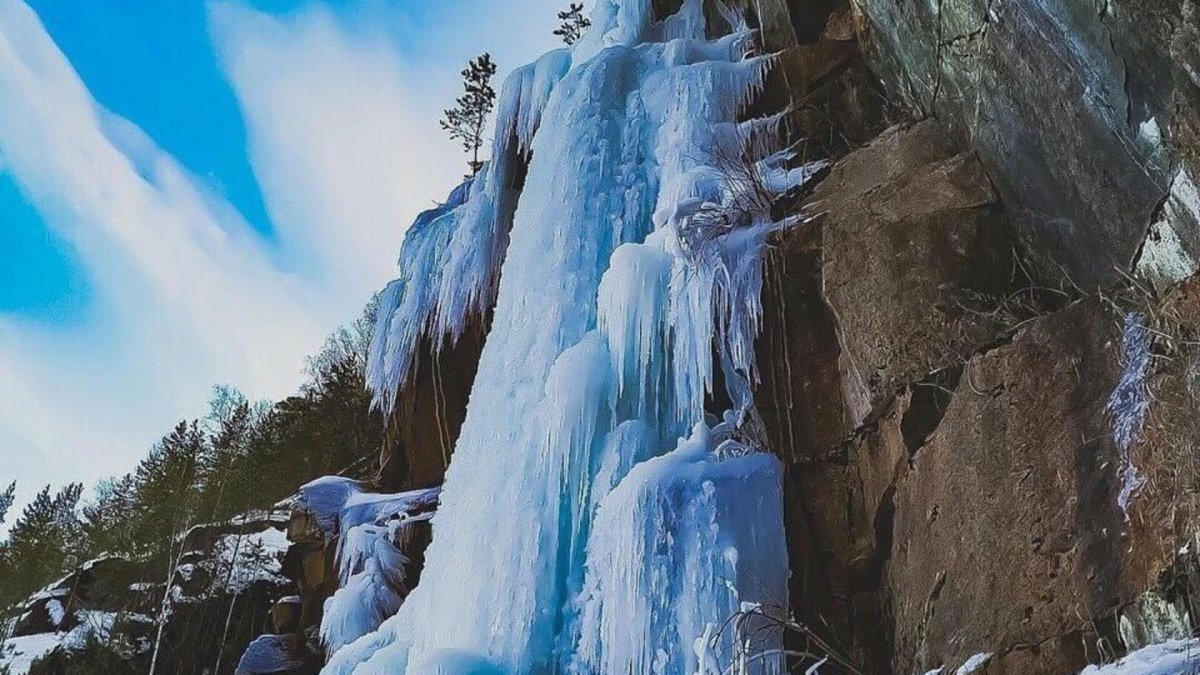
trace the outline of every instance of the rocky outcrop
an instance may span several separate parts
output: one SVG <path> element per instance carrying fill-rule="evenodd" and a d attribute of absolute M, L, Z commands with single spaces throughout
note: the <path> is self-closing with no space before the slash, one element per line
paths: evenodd
<path fill-rule="evenodd" d="M 395 406 L 388 419 L 385 443 L 380 456 L 379 483 L 383 489 L 392 490 L 426 488 L 441 484 L 466 413 L 466 407 L 483 347 L 486 330 L 484 318 L 472 317 L 462 337 L 437 349 L 426 340 L 416 353 L 411 374 L 397 395 Z"/>
<path fill-rule="evenodd" d="M 869 141 L 822 146 L 837 161 L 814 192 L 789 208 L 805 220 L 768 253 L 756 399 L 770 445 L 787 461 L 787 512 L 798 647 L 825 646 L 865 673 L 951 672 L 970 661 L 985 673 L 1070 673 L 1152 643 L 1189 636 L 1196 594 L 1194 452 L 1198 438 L 1194 340 L 1200 309 L 1194 276 L 1200 204 L 1193 182 L 1197 158 L 1195 9 L 1190 2 L 1043 3 L 1036 0 L 832 3 L 792 0 L 789 5 L 797 38 L 811 46 L 853 36 L 890 99 L 827 118 L 826 139 L 865 120 L 870 139 L 879 120 L 911 119 Z"/>
<path fill-rule="evenodd" d="M 1080 286 L 1091 288 L 1116 281 L 1135 259 L 1149 223 L 1177 174 L 1196 175 L 1197 67 L 1195 5 L 1189 0 L 1110 0 L 1103 2 L 1048 2 L 1040 0 L 942 0 L 932 3 L 897 3 L 886 0 L 854 0 L 862 37 L 872 65 L 891 91 L 913 114 L 937 116 L 961 145 L 977 150 L 1011 212 L 1020 243 L 1042 278 L 1062 281 L 1064 275 Z"/>

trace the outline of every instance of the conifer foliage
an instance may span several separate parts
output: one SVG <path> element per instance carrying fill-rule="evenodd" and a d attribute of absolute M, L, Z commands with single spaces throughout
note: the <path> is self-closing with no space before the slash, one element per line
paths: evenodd
<path fill-rule="evenodd" d="M 143 581 L 161 588 L 179 564 L 186 532 L 198 524 L 227 522 L 236 515 L 270 509 L 312 478 L 335 473 L 377 452 L 383 441 L 383 422 L 371 407 L 371 396 L 365 385 L 366 356 L 375 309 L 373 302 L 358 321 L 335 332 L 308 365 L 308 381 L 295 395 L 275 403 L 253 403 L 233 387 L 216 387 L 204 418 L 178 422 L 128 474 L 103 481 L 88 494 L 78 482 L 56 491 L 47 485 L 22 509 L 5 538 L 0 536 L 0 645 L 29 595 L 95 559 L 120 558 L 143 569 Z M 78 658 L 59 652 L 42 672 L 76 672 Z M 0 523 L 14 503 L 16 485 L 0 490 Z M 182 658 L 179 645 L 171 645 L 161 672 L 180 672 L 174 661 Z M 218 638 L 230 612 L 223 607 L 215 628 Z M 254 556 L 252 541 L 239 557 L 244 561 Z M 104 591 L 119 595 L 131 590 L 122 586 Z M 164 616 L 152 617 L 161 625 Z M 89 645 L 88 658 L 96 655 Z"/>
<path fill-rule="evenodd" d="M 497 67 L 488 52 L 470 61 L 461 72 L 465 93 L 457 99 L 455 107 L 444 111 L 444 116 L 440 124 L 453 140 L 461 142 L 464 151 L 470 154 L 469 166 L 472 176 L 477 175 L 484 163 L 480 158 L 480 150 L 484 142 L 484 135 L 487 118 L 495 106 L 496 92 L 490 83 L 497 71 Z"/>
<path fill-rule="evenodd" d="M 559 12 L 560 27 L 554 31 L 554 35 L 559 36 L 565 44 L 572 45 L 580 39 L 587 28 L 591 26 L 591 20 L 584 15 L 582 3 L 571 3 L 567 9 Z"/>

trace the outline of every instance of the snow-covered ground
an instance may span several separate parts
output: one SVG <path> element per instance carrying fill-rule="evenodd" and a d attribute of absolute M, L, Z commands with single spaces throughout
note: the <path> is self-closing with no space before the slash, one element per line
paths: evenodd
<path fill-rule="evenodd" d="M 82 648 L 91 637 L 103 640 L 109 636 L 117 616 L 114 612 L 82 611 L 77 613 L 79 624 L 69 631 L 31 635 L 11 638 L 4 642 L 0 652 L 0 663 L 9 668 L 8 675 L 25 675 L 35 661 L 49 654 L 59 648 L 69 650 Z"/>

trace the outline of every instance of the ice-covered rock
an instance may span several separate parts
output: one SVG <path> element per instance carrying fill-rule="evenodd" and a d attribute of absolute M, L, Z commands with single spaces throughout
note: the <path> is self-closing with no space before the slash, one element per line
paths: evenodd
<path fill-rule="evenodd" d="M 531 672 L 560 667 L 591 669 L 620 664 L 682 674 L 694 665 L 694 640 L 740 611 L 743 600 L 786 606 L 779 466 L 739 424 L 754 418 L 748 391 L 756 376 L 753 347 L 760 319 L 761 254 L 768 234 L 782 225 L 771 218 L 770 198 L 811 177 L 818 166 L 796 167 L 777 148 L 743 142 L 774 122 L 740 120 L 745 104 L 760 87 L 770 57 L 756 57 L 747 23 L 732 12 L 708 14 L 702 0 L 685 0 L 676 14 L 662 20 L 649 0 L 605 0 L 596 5 L 589 34 L 571 49 L 554 52 L 511 78 L 505 88 L 492 161 L 471 187 L 465 202 L 437 216 L 404 243 L 401 281 L 390 288 L 371 358 L 371 385 L 385 409 L 403 382 L 419 340 L 452 337 L 464 312 L 483 311 L 499 269 L 493 321 L 443 492 L 422 581 L 395 613 L 374 631 L 336 651 L 325 670 L 331 673 Z M 705 404 L 716 394 L 739 411 L 711 429 L 706 423 Z M 738 636 L 713 630 L 712 657 L 731 659 Z M 748 648 L 768 652 L 778 647 L 778 631 L 762 630 Z M 329 484 L 310 503 L 337 503 L 346 485 Z M 371 618 L 383 605 L 355 603 L 355 619 Z M 761 655 L 750 670 L 772 671 L 779 660 Z M 377 556 L 380 531 L 362 530 L 377 544 L 355 544 Z M 519 205 L 505 190 L 522 174 Z M 638 578 L 623 578 L 623 571 L 640 564 Z M 738 151 L 720 158 L 713 149 L 730 147 Z"/>

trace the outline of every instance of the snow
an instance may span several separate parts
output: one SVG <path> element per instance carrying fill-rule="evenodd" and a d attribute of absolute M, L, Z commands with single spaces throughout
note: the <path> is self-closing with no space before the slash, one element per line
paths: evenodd
<path fill-rule="evenodd" d="M 339 588 L 325 603 L 320 633 L 322 642 L 331 653 L 375 630 L 399 608 L 410 589 L 406 581 L 407 547 L 411 540 L 413 524 L 427 520 L 437 505 L 441 490 L 436 488 L 397 493 L 372 493 L 365 483 L 341 477 L 323 477 L 300 488 L 298 505 L 310 510 L 325 533 L 338 536 L 337 560 Z"/>
<path fill-rule="evenodd" d="M 11 638 L 5 641 L 0 649 L 0 666 L 7 666 L 9 675 L 26 675 L 34 662 L 48 655 L 57 649 L 75 650 L 82 649 L 92 636 L 103 641 L 110 635 L 117 617 L 116 613 L 91 610 L 76 611 L 77 624 L 71 631 L 38 634 Z M 57 623 L 62 624 L 61 618 Z"/>
<path fill-rule="evenodd" d="M 1121 459 L 1118 471 L 1121 487 L 1117 499 L 1119 506 L 1128 519 L 1128 509 L 1133 495 L 1144 482 L 1133 460 L 1133 447 L 1141 440 L 1143 425 L 1150 406 L 1150 398 L 1145 379 L 1150 369 L 1152 337 L 1141 314 L 1131 313 L 1125 317 L 1122 353 L 1123 370 L 1118 383 L 1111 395 L 1106 408 L 1112 420 L 1113 439 L 1121 455 Z"/>
<path fill-rule="evenodd" d="M 365 523 L 381 522 L 401 513 L 412 515 L 434 510 L 437 505 L 441 491 L 440 487 L 397 493 L 376 493 L 364 482 L 337 476 L 326 476 L 313 481 L 300 488 L 298 505 L 312 513 L 318 524 L 327 535 L 334 536 L 349 529 Z"/>
<path fill-rule="evenodd" d="M 62 603 L 58 600 L 51 600 L 46 603 L 45 607 L 51 621 L 52 625 L 56 627 L 61 626 L 65 617 L 65 611 Z"/>
<path fill-rule="evenodd" d="M 216 575 L 217 587 L 229 593 L 241 593 L 251 586 L 262 582 L 279 586 L 288 584 L 289 580 L 282 573 L 282 563 L 290 544 L 285 531 L 271 528 L 259 532 L 243 534 L 229 534 L 220 536 L 214 546 L 211 561 Z"/>
<path fill-rule="evenodd" d="M 991 659 L 993 655 L 992 653 L 980 653 L 972 656 L 961 666 L 957 670 L 955 675 L 970 675 L 981 671 Z"/>
<path fill-rule="evenodd" d="M 1193 275 L 1200 267 L 1196 259 L 1197 251 L 1185 243 L 1189 233 L 1194 233 L 1200 225 L 1200 192 L 1190 174 L 1184 169 L 1179 169 L 1175 176 L 1158 218 L 1152 224 L 1136 267 L 1139 276 L 1147 279 L 1159 290 Z"/>
<path fill-rule="evenodd" d="M 49 654 L 61 645 L 64 635 L 60 633 L 49 633 L 11 638 L 4 642 L 3 655 L 3 664 L 7 666 L 9 675 L 26 675 L 35 661 Z"/>
<path fill-rule="evenodd" d="M 1087 667 L 1080 675 L 1187 675 L 1195 672 L 1200 666 L 1200 640 L 1176 640 L 1150 646 L 1135 652 L 1111 664 Z"/>
<path fill-rule="evenodd" d="M 401 255 L 401 276 L 384 294 L 368 379 L 380 406 L 389 410 L 419 346 L 453 339 L 495 299 L 493 321 L 438 509 L 421 582 L 389 618 L 331 655 L 327 673 L 517 673 L 561 670 L 690 673 L 697 667 L 696 639 L 721 669 L 748 650 L 763 651 L 746 672 L 776 672 L 779 630 L 757 630 L 765 615 L 749 616 L 741 636 L 719 628 L 748 602 L 786 612 L 786 561 L 778 461 L 761 452 L 743 423 L 753 418 L 754 344 L 761 319 L 762 252 L 768 235 L 781 226 L 753 199 L 793 188 L 820 170 L 820 165 L 787 168 L 791 158 L 776 148 L 749 158 L 749 182 L 731 180 L 731 170 L 703 149 L 729 145 L 773 122 L 738 123 L 741 107 L 759 87 L 769 59 L 749 56 L 747 32 L 708 39 L 702 2 L 686 0 L 675 17 L 655 23 L 650 0 L 599 0 L 588 33 L 572 50 L 555 51 L 508 81 L 491 162 L 470 186 L 408 233 Z M 371 566 L 389 540 L 360 485 L 328 478 L 301 491 L 317 518 L 347 535 L 340 565 L 348 591 L 330 607 L 341 617 L 336 643 L 362 631 L 390 608 L 392 583 Z M 736 410 L 709 425 L 704 403 L 722 381 Z M 509 181 L 529 166 L 518 201 Z M 346 518 L 354 501 L 363 512 Z"/>
<path fill-rule="evenodd" d="M 306 651 L 301 638 L 296 635 L 265 635 L 257 638 L 247 647 L 238 664 L 236 671 L 238 675 L 256 675 L 262 673 L 278 673 L 300 671 L 306 664 L 303 656 Z"/>

